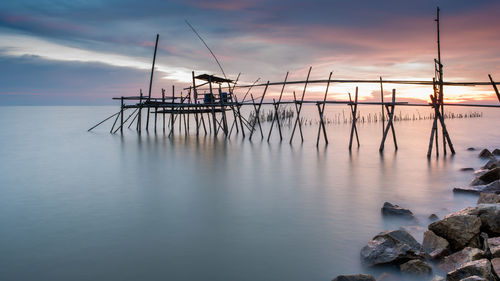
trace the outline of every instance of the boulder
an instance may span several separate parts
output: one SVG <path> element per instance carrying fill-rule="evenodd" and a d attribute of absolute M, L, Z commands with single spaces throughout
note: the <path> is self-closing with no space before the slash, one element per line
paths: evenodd
<path fill-rule="evenodd" d="M 495 258 L 491 260 L 492 269 L 495 275 L 496 273 L 496 276 L 500 276 L 500 258 Z"/>
<path fill-rule="evenodd" d="M 500 149 L 497 149 L 493 150 L 492 154 L 496 155 L 500 155 Z"/>
<path fill-rule="evenodd" d="M 425 251 L 421 245 L 406 231 L 402 229 L 382 232 L 377 235 L 365 246 L 361 250 L 360 254 L 363 265 L 370 266 L 385 264 L 400 264 L 413 259 L 424 259 L 426 256 Z"/>
<path fill-rule="evenodd" d="M 493 157 L 493 155 L 488 149 L 484 149 L 479 153 L 479 157 L 482 158 L 488 158 Z"/>
<path fill-rule="evenodd" d="M 489 281 L 486 279 L 481 277 L 474 275 L 476 276 L 472 276 L 459 280 L 462 281 Z"/>
<path fill-rule="evenodd" d="M 432 231 L 428 230 L 424 232 L 423 242 L 422 245 L 432 259 L 436 259 L 440 258 L 449 253 L 450 246 L 448 241 L 445 239 L 437 235 Z"/>
<path fill-rule="evenodd" d="M 332 281 L 376 281 L 376 280 L 373 276 L 365 274 L 358 274 L 354 275 L 340 275 L 333 279 Z"/>
<path fill-rule="evenodd" d="M 486 184 L 473 186 L 459 187 L 453 189 L 454 192 L 463 193 L 473 193 L 478 194 L 482 192 L 487 193 L 499 193 L 500 191 L 500 180 L 496 180 L 496 181 Z"/>
<path fill-rule="evenodd" d="M 500 237 L 495 237 L 487 239 L 487 243 L 491 254 L 493 258 L 500 258 Z"/>
<path fill-rule="evenodd" d="M 402 273 L 410 275 L 424 277 L 422 276 L 427 276 L 431 275 L 432 271 L 432 267 L 426 262 L 418 259 L 416 260 L 411 260 L 407 262 L 400 265 L 400 269 Z"/>
<path fill-rule="evenodd" d="M 414 217 L 413 213 L 408 209 L 401 207 L 398 205 L 392 204 L 388 202 L 385 202 L 381 210 L 382 214 L 388 216 L 395 216 L 409 219 L 413 219 Z"/>
<path fill-rule="evenodd" d="M 477 204 L 487 204 L 496 203 L 500 203 L 500 195 L 499 195 L 495 193 L 491 193 L 481 192 L 478 199 Z"/>
<path fill-rule="evenodd" d="M 500 180 L 500 168 L 498 167 L 492 169 L 477 178 L 486 184 L 488 184 L 498 180 Z"/>
<path fill-rule="evenodd" d="M 463 167 L 465 168 L 460 168 L 460 171 L 474 171 L 474 168 L 470 167 Z"/>
<path fill-rule="evenodd" d="M 473 147 L 469 147 L 468 149 L 467 147 L 467 151 L 473 151 L 477 150 Z"/>
<path fill-rule="evenodd" d="M 475 276 L 483 278 L 487 280 L 492 280 L 491 267 L 491 262 L 487 259 L 479 259 L 481 260 L 472 261 L 467 263 L 453 271 L 447 274 L 447 281 L 459 281 L 465 278 Z"/>
<path fill-rule="evenodd" d="M 496 236 L 500 235 L 500 204 L 479 204 L 477 208 L 477 214 L 480 218 L 483 230 L 491 236 Z"/>
<path fill-rule="evenodd" d="M 495 158 L 491 158 L 483 167 L 480 168 L 483 170 L 490 170 L 500 166 L 500 161 Z"/>
<path fill-rule="evenodd" d="M 438 220 L 440 218 L 435 214 L 434 213 L 428 216 L 428 218 L 429 220 L 434 221 Z"/>
<path fill-rule="evenodd" d="M 476 210 L 472 208 L 467 208 L 451 214 L 439 221 L 434 222 L 429 225 L 428 229 L 433 231 L 437 235 L 447 240 L 450 244 L 452 250 L 460 250 L 467 246 L 479 244 L 477 241 L 479 240 L 478 236 L 480 232 L 481 224 L 481 219 L 474 215 L 468 214 Z"/>
<path fill-rule="evenodd" d="M 481 250 L 476 248 L 467 247 L 459 251 L 446 257 L 438 264 L 438 268 L 445 272 L 449 272 L 454 270 L 460 267 L 469 262 L 485 258 L 485 252 Z"/>
<path fill-rule="evenodd" d="M 400 275 L 396 275 L 395 273 L 384 272 L 375 280 L 380 281 L 400 281 L 401 277 Z"/>

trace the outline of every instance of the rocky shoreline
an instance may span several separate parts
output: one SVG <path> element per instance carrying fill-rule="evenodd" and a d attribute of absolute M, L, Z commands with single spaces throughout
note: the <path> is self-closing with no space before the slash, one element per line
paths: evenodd
<path fill-rule="evenodd" d="M 367 267 L 387 268 L 388 272 L 383 273 L 376 279 L 371 275 L 366 274 L 348 275 L 339 275 L 332 281 L 381 281 L 404 280 L 457 281 L 471 281 L 475 280 L 500 281 L 500 160 L 496 157 L 500 156 L 500 149 L 491 151 L 484 149 L 477 155 L 488 162 L 482 167 L 474 172 L 474 177 L 468 186 L 454 188 L 453 192 L 479 194 L 477 206 L 471 206 L 450 214 L 439 220 L 435 214 L 431 214 L 428 218 L 435 221 L 429 224 L 423 236 L 423 244 L 419 243 L 412 235 L 402 228 L 379 233 L 361 249 L 360 256 L 363 265 Z M 414 219 L 413 213 L 408 209 L 386 202 L 381 209 L 383 216 L 395 216 L 407 219 Z M 397 269 L 398 273 L 389 273 L 389 269 Z M 464 172 L 473 168 L 462 168 Z"/>

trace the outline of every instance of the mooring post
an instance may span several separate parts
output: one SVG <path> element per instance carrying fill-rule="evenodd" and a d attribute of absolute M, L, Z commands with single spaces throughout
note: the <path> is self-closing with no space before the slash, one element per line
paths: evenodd
<path fill-rule="evenodd" d="M 380 78 L 380 86 L 381 104 L 381 111 L 382 129 L 382 133 L 383 133 L 385 125 L 385 120 L 384 103 L 384 98 L 383 85 L 383 81 L 381 76 Z"/>
<path fill-rule="evenodd" d="M 273 117 L 268 136 L 267 141 L 269 142 L 271 135 L 273 127 L 275 121 L 277 121 L 277 124 L 279 132 L 280 138 L 280 142 L 282 139 L 282 135 L 279 118 L 279 106 L 281 102 L 286 83 L 287 83 L 287 79 L 289 72 L 287 72 L 283 83 L 279 98 L 278 99 L 278 103 L 275 103 L 274 98 L 273 101 L 274 113 Z"/>
<path fill-rule="evenodd" d="M 122 130 L 121 129 L 133 115 L 137 112 L 138 108 L 136 108 L 123 122 L 122 126 L 121 126 L 114 131 L 113 134 L 117 132 L 118 130 Z M 134 118 L 138 116 L 136 114 Z M 131 123 L 132 125 L 133 121 L 133 119 Z M 126 110 L 125 108 L 124 111 Z"/>
<path fill-rule="evenodd" d="M 170 130 L 169 137 L 174 134 L 174 126 L 175 122 L 174 117 L 174 110 L 175 92 L 175 85 L 172 85 L 172 92 L 171 103 L 172 101 L 171 107 L 170 126 Z"/>
<path fill-rule="evenodd" d="M 302 126 L 301 128 L 302 123 L 300 119 L 300 115 L 307 86 L 312 68 L 312 65 L 309 69 L 307 77 L 305 82 L 303 91 L 300 103 L 298 107 L 296 105 L 297 116 L 292 133 L 290 140 L 290 144 L 292 143 L 294 134 L 296 128 L 298 124 L 299 128 L 299 129 L 301 136 L 302 143 L 304 140 L 302 130 Z"/>
<path fill-rule="evenodd" d="M 137 122 L 137 128 L 135 128 L 139 131 L 137 132 L 141 132 L 142 120 L 142 102 L 143 96 L 142 89 L 140 89 L 139 107 L 139 110 Z"/>
<path fill-rule="evenodd" d="M 328 142 L 326 130 L 323 117 L 324 115 L 324 111 L 326 104 L 327 96 L 331 79 L 333 72 L 330 72 L 327 84 L 326 89 L 323 100 L 322 107 L 320 107 L 320 103 L 317 103 L 318 112 L 319 112 L 320 121 L 318 131 L 317 141 L 316 146 L 320 145 L 319 144 L 320 137 L 321 131 L 323 128 L 324 140 L 325 138 L 325 143 L 328 144 Z"/>
<path fill-rule="evenodd" d="M 393 89 L 392 94 L 392 102 L 390 105 L 386 105 L 386 110 L 388 111 L 388 115 L 389 119 L 385 129 L 384 132 L 382 140 L 379 149 L 380 153 L 384 150 L 385 140 L 389 131 L 390 128 L 391 130 L 391 126 L 393 126 L 393 120 L 395 108 L 395 99 L 396 91 L 397 90 Z M 395 147 L 396 151 L 398 149 L 396 140 L 395 131 L 393 127 L 392 128 L 394 130 L 392 130 Z"/>
<path fill-rule="evenodd" d="M 496 84 L 492 78 L 493 77 L 489 74 L 488 73 L 489 78 L 494 89 L 496 94 L 499 101 L 500 103 L 500 96 L 499 91 Z"/>
<path fill-rule="evenodd" d="M 215 98 L 213 94 L 212 81 L 211 75 L 210 77 L 209 75 L 208 80 L 210 92 L 210 100 L 212 107 L 212 116 L 213 120 L 212 121 L 213 125 L 214 137 L 215 139 L 217 136 L 217 121 L 215 111 Z"/>
<path fill-rule="evenodd" d="M 159 38 L 159 34 L 157 34 L 156 39 L 155 48 L 153 58 L 152 68 L 151 73 L 149 86 L 148 95 L 148 103 L 151 98 L 151 91 L 153 79 L 155 63 L 157 51 L 158 44 Z M 148 130 L 149 125 L 150 111 L 150 107 L 148 104 L 148 112 L 146 124 L 146 130 Z"/>
<path fill-rule="evenodd" d="M 349 145 L 349 150 L 351 150 L 352 146 L 353 138 L 354 134 L 355 134 L 358 146 L 359 147 L 360 146 L 356 122 L 357 124 L 357 115 L 358 95 L 358 87 L 356 87 L 355 96 L 355 100 L 354 105 L 352 101 L 351 95 L 352 94 L 348 93 L 350 102 L 350 107 L 352 116 L 352 120 Z"/>
<path fill-rule="evenodd" d="M 121 96 L 121 120 L 120 131 L 122 135 L 123 133 L 123 128 L 124 120 L 123 116 L 124 108 L 124 98 L 125 97 Z"/>
<path fill-rule="evenodd" d="M 163 132 L 165 135 L 165 89 L 162 88 L 161 91 L 162 89 L 162 107 L 163 123 Z"/>

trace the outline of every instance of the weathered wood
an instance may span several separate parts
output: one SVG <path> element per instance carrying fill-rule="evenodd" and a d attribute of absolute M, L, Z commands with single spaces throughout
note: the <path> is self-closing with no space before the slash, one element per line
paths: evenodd
<path fill-rule="evenodd" d="M 92 130 L 100 125 L 110 119 L 118 114 L 120 114 L 121 111 L 118 112 L 108 117 L 95 125 L 89 129 L 88 128 L 88 132 L 92 131 Z"/>
<path fill-rule="evenodd" d="M 139 107 L 139 111 L 137 121 L 137 125 L 136 130 L 137 128 L 138 132 L 141 132 L 142 126 L 142 106 L 143 108 L 142 102 L 143 96 L 142 89 L 140 89 Z"/>
<path fill-rule="evenodd" d="M 353 137 L 355 134 L 356 138 L 358 147 L 360 146 L 358 133 L 357 130 L 357 116 L 358 96 L 358 87 L 356 87 L 355 95 L 355 99 L 354 103 L 352 103 L 351 93 L 348 93 L 350 102 L 351 102 L 350 106 L 352 118 L 351 129 L 350 133 L 349 150 L 353 149 L 352 148 Z"/>
<path fill-rule="evenodd" d="M 116 129 L 113 133 L 115 133 L 119 130 L 121 130 L 121 129 L 127 122 L 130 118 L 131 117 L 135 114 L 138 109 L 137 107 L 128 117 L 124 120 L 123 125 Z M 130 124 L 133 124 L 133 120 L 132 120 Z M 137 117 L 137 115 L 134 116 Z"/>
<path fill-rule="evenodd" d="M 328 82 L 327 83 L 327 84 L 321 108 L 320 103 L 317 103 L 318 113 L 319 113 L 320 121 L 318 129 L 317 141 L 316 146 L 320 145 L 319 144 L 320 136 L 322 128 L 323 130 L 325 142 L 327 144 L 328 144 L 328 140 L 325 126 L 323 118 L 327 97 L 328 92 L 330 83 Z M 330 82 L 333 72 L 330 72 L 328 81 Z"/>
<path fill-rule="evenodd" d="M 261 138 L 263 139 L 264 137 L 260 121 L 260 111 L 262 104 L 263 101 L 267 91 L 268 87 L 266 86 L 262 95 L 258 106 L 256 109 L 256 114 L 255 112 L 257 122 L 258 122 L 261 134 Z M 249 140 L 253 139 L 252 138 L 255 126 L 255 121 L 252 126 L 252 129 L 250 133 Z M 253 95 L 252 97 L 252 101 L 254 101 Z"/>
<path fill-rule="evenodd" d="M 301 98 L 300 105 L 299 103 L 298 109 L 296 106 L 297 115 L 292 132 L 290 140 L 290 144 L 292 143 L 294 134 L 297 126 L 298 124 L 302 142 L 304 141 L 302 130 L 302 123 L 300 119 L 300 115 L 305 95 L 308 82 L 312 68 L 312 65 L 309 69 L 308 74 L 306 80 Z M 296 103 L 296 98 L 295 101 Z"/>
<path fill-rule="evenodd" d="M 120 116 L 121 114 L 120 130 L 121 134 L 123 134 L 123 130 L 124 118 L 123 119 L 124 105 L 123 97 L 122 95 L 121 102 L 121 112 Z"/>
<path fill-rule="evenodd" d="M 165 112 L 162 113 L 163 119 L 163 123 L 162 128 L 164 135 L 166 130 L 165 127 Z M 162 102 L 165 103 L 165 89 L 162 88 Z M 164 110 L 164 107 L 163 108 Z"/>
<path fill-rule="evenodd" d="M 382 132 L 383 134 L 385 124 L 385 120 L 384 103 L 384 98 L 383 85 L 383 81 L 381 76 L 380 78 L 380 86 L 381 104 L 381 112 L 382 128 Z"/>
<path fill-rule="evenodd" d="M 489 74 L 488 73 L 489 78 L 494 89 L 497 97 L 500 103 L 500 94 L 495 82 L 494 81 L 492 78 L 493 77 Z"/>
<path fill-rule="evenodd" d="M 393 120 L 395 108 L 395 95 L 396 91 L 397 90 L 393 89 L 392 96 L 392 102 L 390 107 L 389 116 L 388 115 L 389 119 L 388 122 L 384 131 L 383 137 L 380 145 L 379 150 L 381 153 L 384 149 L 385 141 L 388 133 L 393 123 Z M 392 132 L 393 132 L 395 144 L 395 148 L 397 149 L 397 145 L 395 135 L 394 129 Z"/>
<path fill-rule="evenodd" d="M 149 86 L 148 95 L 148 100 L 152 99 L 151 98 L 151 94 L 153 78 L 154 73 L 155 63 L 158 45 L 159 38 L 159 34 L 157 34 L 156 39 L 155 48 L 153 58 L 152 68 L 151 73 Z M 146 124 L 146 130 L 148 130 L 149 126 L 150 111 L 150 107 L 148 107 L 147 121 Z"/>
<path fill-rule="evenodd" d="M 269 132 L 267 140 L 269 142 L 275 121 L 277 120 L 278 124 L 277 125 L 279 130 L 280 140 L 282 140 L 282 135 L 281 128 L 279 122 L 279 106 L 282 98 L 289 72 L 287 72 L 285 77 L 284 82 L 281 89 L 280 95 L 278 99 L 278 103 L 275 103 L 274 99 L 273 98 L 273 103 L 274 113 Z"/>

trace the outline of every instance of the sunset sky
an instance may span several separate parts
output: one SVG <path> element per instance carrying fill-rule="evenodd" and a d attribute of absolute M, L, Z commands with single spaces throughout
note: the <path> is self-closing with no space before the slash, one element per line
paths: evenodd
<path fill-rule="evenodd" d="M 500 82 L 500 1 L 443 1 L 295 1 L 206 1 L 186 0 L 182 1 L 78 0 L 5 0 L 0 3 L 0 105 L 87 105 L 112 104 L 111 97 L 116 96 L 136 95 L 141 88 L 147 92 L 155 35 L 160 33 L 160 41 L 153 95 L 159 96 L 161 88 L 171 89 L 174 83 L 179 90 L 190 81 L 191 71 L 222 75 L 209 52 L 185 23 L 187 19 L 204 38 L 220 60 L 228 77 L 234 79 L 241 72 L 241 83 L 250 83 L 259 78 L 263 81 L 281 81 L 289 70 L 289 80 L 304 80 L 309 66 L 313 67 L 310 79 L 327 79 L 330 71 L 334 71 L 333 79 L 410 79 L 432 80 L 434 72 L 433 60 L 436 56 L 435 6 L 441 7 L 442 55 L 445 81 L 488 81 L 488 73 Z M 485 87 L 445 87 L 445 97 L 452 102 L 499 103 L 491 86 Z M 432 88 L 387 85 L 385 90 L 395 87 L 401 100 L 426 100 Z M 345 100 L 348 92 L 353 92 L 356 85 L 336 84 L 331 86 L 329 100 Z M 379 85 L 359 85 L 362 100 L 379 99 Z M 323 93 L 325 85 L 311 85 L 307 98 L 313 99 Z M 289 86 L 285 92 L 289 97 L 295 88 Z M 270 91 L 270 97 L 279 91 L 275 86 Z M 256 95 L 263 89 L 255 89 Z"/>

